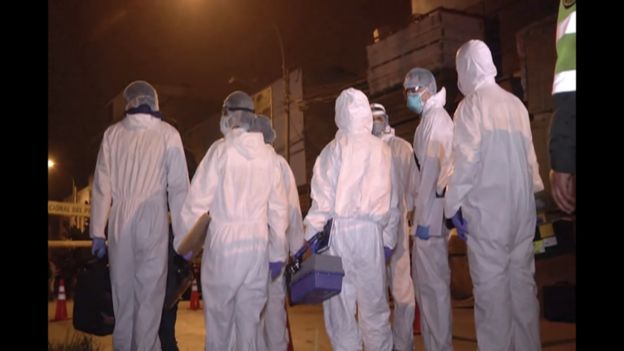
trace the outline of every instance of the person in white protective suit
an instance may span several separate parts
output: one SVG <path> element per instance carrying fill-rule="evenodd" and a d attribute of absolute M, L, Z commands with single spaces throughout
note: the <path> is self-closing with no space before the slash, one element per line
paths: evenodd
<path fill-rule="evenodd" d="M 475 322 L 479 350 L 540 350 L 537 291 L 534 276 L 533 240 L 536 222 L 536 209 L 534 193 L 542 190 L 543 186 L 533 145 L 528 112 L 522 102 L 495 82 L 496 71 L 489 48 L 481 40 L 470 40 L 459 48 L 456 58 L 459 89 L 464 96 L 455 113 L 455 124 L 453 146 L 453 172 L 449 181 L 445 205 L 445 215 L 452 218 L 455 225 L 467 240 L 467 250 L 475 300 Z"/>
<path fill-rule="evenodd" d="M 391 151 L 387 145 L 371 134 L 373 121 L 369 102 L 364 93 L 352 87 L 342 91 L 335 103 L 335 119 L 338 130 L 334 139 L 323 148 L 314 165 L 311 186 L 312 205 L 305 218 L 305 239 L 310 241 L 315 234 L 321 231 L 328 220 L 333 219 L 327 254 L 341 257 L 344 273 L 341 292 L 323 302 L 325 327 L 334 351 L 362 350 L 362 340 L 366 350 L 392 350 L 392 339 L 385 281 L 385 260 L 389 259 L 396 244 L 396 229 L 383 230 L 386 225 L 397 226 L 399 221 L 398 196 L 392 186 Z M 356 320 L 356 304 L 358 320 Z"/>
<path fill-rule="evenodd" d="M 267 304 L 261 318 L 260 339 L 267 342 L 258 344 L 262 349 L 273 351 L 287 351 L 289 343 L 289 337 L 287 327 L 287 314 L 285 306 L 286 286 L 284 279 L 284 275 L 280 273 L 278 277 L 269 282 L 269 294 Z M 287 249 L 291 256 L 304 245 L 302 216 L 295 177 L 288 163 L 285 158 L 277 154 L 286 192 L 288 197 L 288 226 L 286 231 Z M 276 137 L 276 133 L 269 118 L 259 114 L 252 125 L 252 131 L 261 132 L 264 138 L 264 142 L 271 148 Z"/>
<path fill-rule="evenodd" d="M 415 187 L 416 191 L 415 206 L 413 221 L 416 228 L 412 252 L 415 292 L 421 314 L 421 327 L 424 345 L 428 351 L 442 351 L 452 350 L 452 316 L 450 294 L 450 272 L 448 260 L 448 239 L 449 231 L 444 224 L 444 191 L 452 170 L 451 157 L 453 130 L 453 122 L 444 108 L 446 101 L 446 91 L 444 87 L 438 91 L 434 76 L 430 71 L 418 67 L 410 70 L 406 75 L 404 82 L 404 89 L 408 109 L 421 117 L 414 134 L 413 145 L 415 158 L 419 172 Z"/>
<path fill-rule="evenodd" d="M 397 244 L 389 264 L 388 281 L 394 304 L 392 326 L 394 350 L 413 350 L 413 326 L 415 311 L 415 300 L 414 289 L 410 271 L 410 261 L 408 223 L 409 213 L 411 214 L 413 206 L 414 190 L 414 179 L 418 176 L 412 146 L 402 138 L 395 136 L 395 131 L 389 124 L 389 118 L 384 106 L 374 102 L 371 106 L 373 117 L 373 134 L 385 142 L 391 149 L 393 169 L 394 184 L 396 184 L 399 197 L 400 220 L 397 228 Z"/>
<path fill-rule="evenodd" d="M 167 205 L 171 208 L 173 231 L 179 233 L 180 224 L 178 215 L 189 187 L 187 165 L 180 135 L 174 127 L 163 121 L 159 111 L 157 91 L 146 81 L 135 81 L 128 85 L 123 92 L 126 103 L 125 118 L 105 130 L 97 159 L 91 197 L 90 235 L 93 240 L 92 252 L 100 258 L 106 253 L 105 228 L 108 221 L 108 251 L 115 322 L 113 337 L 114 350 L 161 350 L 158 332 L 164 301 L 166 284 L 169 232 Z"/>
<path fill-rule="evenodd" d="M 188 231 L 205 212 L 210 212 L 211 219 L 203 249 L 201 272 L 202 296 L 205 304 L 206 350 L 257 350 L 257 337 L 261 312 L 267 301 L 269 268 L 274 278 L 280 273 L 287 257 L 285 232 L 288 222 L 288 204 L 278 159 L 274 151 L 266 145 L 261 134 L 248 132 L 255 117 L 252 98 L 244 92 L 236 91 L 225 98 L 221 120 L 221 129 L 225 137 L 214 142 L 198 166 L 180 215 L 184 226 Z"/>

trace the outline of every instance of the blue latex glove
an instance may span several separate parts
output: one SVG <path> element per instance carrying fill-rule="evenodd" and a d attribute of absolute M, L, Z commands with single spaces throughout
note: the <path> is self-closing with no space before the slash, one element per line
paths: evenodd
<path fill-rule="evenodd" d="M 99 238 L 94 238 L 92 241 L 92 249 L 91 251 L 93 255 L 99 258 L 102 258 L 106 253 L 106 246 L 105 239 Z"/>
<path fill-rule="evenodd" d="M 453 224 L 457 230 L 458 235 L 462 240 L 466 241 L 468 232 L 467 229 L 467 221 L 463 219 L 462 213 L 460 208 L 457 212 L 451 219 Z"/>
<path fill-rule="evenodd" d="M 384 247 L 384 256 L 386 264 L 389 261 L 392 255 L 394 250 L 385 246 Z"/>
<path fill-rule="evenodd" d="M 269 267 L 271 274 L 271 279 L 273 280 L 277 278 L 281 272 L 282 271 L 283 263 L 284 262 L 269 262 Z"/>
<path fill-rule="evenodd" d="M 419 239 L 424 240 L 428 240 L 430 237 L 429 230 L 429 226 L 423 226 L 417 225 L 416 231 L 415 234 Z"/>
<path fill-rule="evenodd" d="M 182 256 L 186 261 L 190 261 L 193 257 L 193 252 L 191 251 L 189 251 L 186 255 Z"/>

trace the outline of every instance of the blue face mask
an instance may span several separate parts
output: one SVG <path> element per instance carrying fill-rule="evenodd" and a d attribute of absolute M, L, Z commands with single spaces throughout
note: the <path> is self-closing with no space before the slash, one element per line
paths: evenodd
<path fill-rule="evenodd" d="M 423 103 L 420 95 L 416 94 L 412 95 L 408 95 L 407 98 L 407 106 L 410 111 L 415 112 L 413 113 L 421 114 L 423 110 Z"/>

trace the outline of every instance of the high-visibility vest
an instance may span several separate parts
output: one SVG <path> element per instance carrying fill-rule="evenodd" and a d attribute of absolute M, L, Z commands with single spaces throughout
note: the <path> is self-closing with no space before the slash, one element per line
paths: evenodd
<path fill-rule="evenodd" d="M 557 21 L 556 43 L 557 59 L 555 69 L 555 73 L 553 85 L 553 94 L 564 92 L 572 92 L 576 91 L 576 0 L 561 0 L 560 3 Z"/>

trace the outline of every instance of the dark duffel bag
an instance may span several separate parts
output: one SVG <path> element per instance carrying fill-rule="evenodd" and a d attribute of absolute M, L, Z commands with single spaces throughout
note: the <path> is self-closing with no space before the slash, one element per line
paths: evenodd
<path fill-rule="evenodd" d="M 191 263 L 186 261 L 184 258 L 176 253 L 170 244 L 168 263 L 168 269 L 164 307 L 165 310 L 171 309 L 182 297 L 185 292 L 191 287 L 194 276 Z"/>
<path fill-rule="evenodd" d="M 560 282 L 555 284 L 542 287 L 543 289 L 544 319 L 551 321 L 573 323 L 576 321 L 576 297 L 575 293 L 576 289 L 575 285 L 565 282 Z"/>
<path fill-rule="evenodd" d="M 101 259 L 96 258 L 88 261 L 78 272 L 77 282 L 74 294 L 73 321 L 74 328 L 83 332 L 100 336 L 109 335 L 113 333 L 115 321 L 112 302 L 111 285 L 107 255 Z"/>

